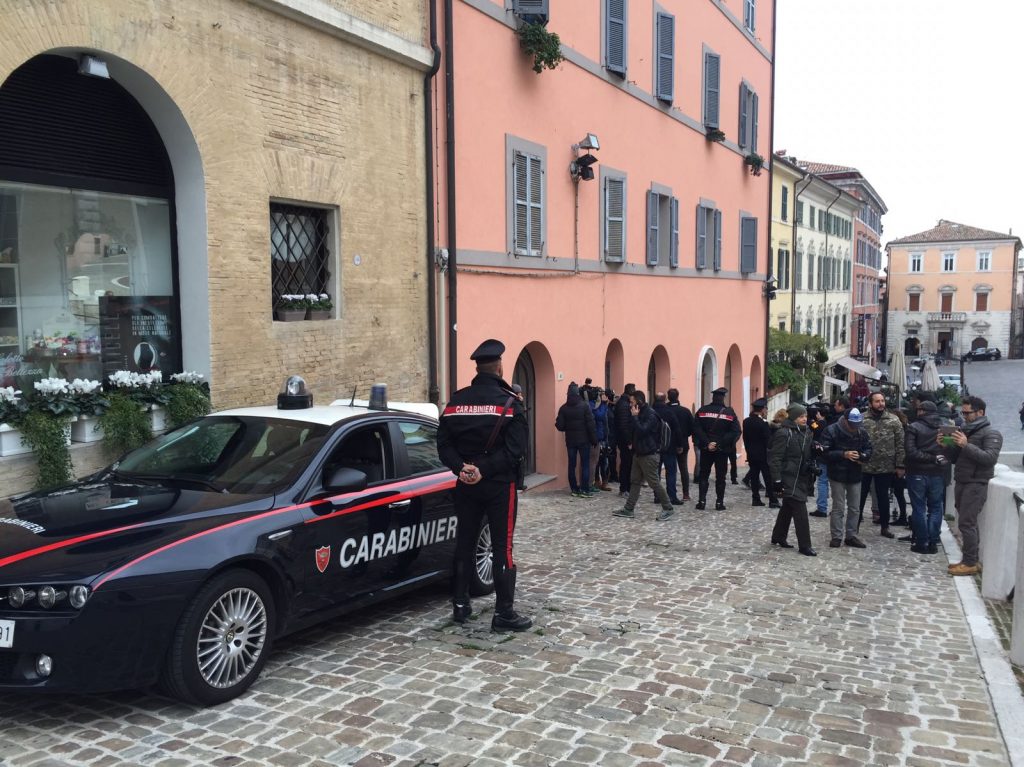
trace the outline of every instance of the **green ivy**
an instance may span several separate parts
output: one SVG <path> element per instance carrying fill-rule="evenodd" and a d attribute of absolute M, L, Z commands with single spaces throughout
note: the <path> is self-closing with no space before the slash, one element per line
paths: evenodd
<path fill-rule="evenodd" d="M 35 487 L 40 490 L 47 490 L 70 483 L 74 478 L 74 472 L 68 444 L 68 436 L 72 417 L 41 410 L 33 410 L 24 414 L 17 422 L 23 442 L 31 448 L 36 458 L 38 475 Z"/>
<path fill-rule="evenodd" d="M 769 336 L 767 378 L 769 387 L 773 389 L 787 387 L 801 399 L 806 388 L 821 392 L 823 385 L 823 376 L 818 363 L 827 362 L 828 356 L 823 340 L 819 336 L 793 333 L 769 327 Z"/>
<path fill-rule="evenodd" d="M 112 392 L 109 398 L 109 407 L 98 419 L 99 426 L 103 433 L 103 448 L 108 457 L 117 458 L 151 440 L 153 436 L 151 414 L 125 393 Z"/>
<path fill-rule="evenodd" d="M 545 69 L 555 69 L 564 59 L 560 48 L 561 44 L 559 36 L 555 33 L 548 31 L 544 24 L 536 23 L 524 23 L 517 30 L 520 46 L 523 52 L 534 57 L 533 71 L 539 74 Z"/>
<path fill-rule="evenodd" d="M 173 429 L 206 415 L 211 411 L 211 405 L 208 385 L 196 385 L 188 383 L 173 383 L 165 387 L 167 394 L 167 401 L 166 410 L 168 427 Z"/>

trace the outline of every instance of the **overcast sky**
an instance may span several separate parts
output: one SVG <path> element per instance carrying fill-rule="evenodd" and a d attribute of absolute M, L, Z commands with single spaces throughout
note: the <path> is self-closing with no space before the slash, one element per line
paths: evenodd
<path fill-rule="evenodd" d="M 882 243 L 932 228 L 940 218 L 997 231 L 1024 235 L 1024 220 L 1017 188 L 1024 165 L 1024 125 L 1018 92 L 1024 49 L 1024 1 L 1015 0 L 777 0 L 778 18 L 774 147 L 798 158 L 857 167 L 887 204 Z"/>

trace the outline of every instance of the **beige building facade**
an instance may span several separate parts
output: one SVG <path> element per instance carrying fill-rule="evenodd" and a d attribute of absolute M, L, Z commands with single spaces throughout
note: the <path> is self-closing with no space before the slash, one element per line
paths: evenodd
<path fill-rule="evenodd" d="M 201 371 L 208 378 L 216 408 L 271 402 L 287 374 L 305 375 L 319 404 L 387 380 L 393 398 L 426 400 L 429 384 L 428 257 L 425 103 L 433 60 L 424 0 L 176 0 L 172 3 L 140 0 L 26 0 L 0 4 L 0 224 L 0 386 L 31 387 L 32 379 L 47 375 L 100 379 L 116 368 Z M 331 307 L 325 320 L 282 321 L 283 295 L 325 293 Z M 0 486 L 15 471 L 0 458 Z"/>
<path fill-rule="evenodd" d="M 901 349 L 909 356 L 932 354 L 955 359 L 974 348 L 997 347 L 1003 355 L 1009 357 L 1016 263 L 1022 243 L 1018 237 L 941 219 L 933 229 L 894 240 L 886 245 L 888 260 L 888 352 Z"/>

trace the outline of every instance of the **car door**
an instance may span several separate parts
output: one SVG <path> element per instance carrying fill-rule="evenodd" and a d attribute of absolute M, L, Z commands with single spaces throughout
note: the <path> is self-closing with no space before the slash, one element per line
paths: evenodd
<path fill-rule="evenodd" d="M 457 525 L 454 508 L 453 492 L 455 477 L 440 460 L 437 451 L 436 423 L 411 417 L 397 418 L 391 425 L 396 464 L 400 500 L 394 501 L 388 540 L 397 539 L 397 550 L 386 575 L 387 587 L 392 588 L 450 571 Z"/>

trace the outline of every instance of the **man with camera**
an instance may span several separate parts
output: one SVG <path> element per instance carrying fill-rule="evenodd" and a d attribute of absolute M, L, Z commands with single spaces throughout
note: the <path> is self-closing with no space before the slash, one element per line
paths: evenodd
<path fill-rule="evenodd" d="M 867 435 L 861 427 L 864 419 L 857 408 L 851 408 L 833 424 L 825 429 L 820 442 L 820 448 L 828 467 L 829 485 L 833 501 L 830 517 L 831 538 L 830 547 L 839 548 L 845 542 L 847 546 L 857 548 L 866 547 L 857 535 L 860 509 L 860 494 L 862 478 L 862 465 L 871 459 L 872 447 Z"/>

